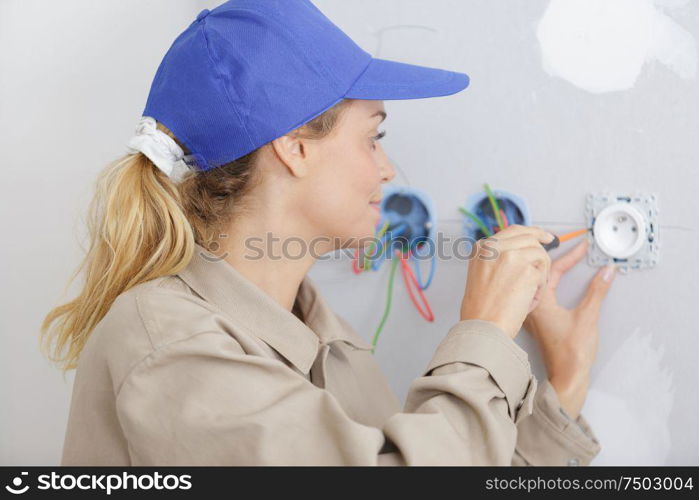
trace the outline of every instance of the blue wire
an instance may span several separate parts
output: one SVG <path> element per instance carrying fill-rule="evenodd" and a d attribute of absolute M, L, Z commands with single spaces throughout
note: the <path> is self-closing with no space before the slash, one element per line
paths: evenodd
<path fill-rule="evenodd" d="M 372 270 L 376 271 L 380 266 L 382 262 L 386 259 L 386 252 L 383 252 L 383 246 L 387 241 L 388 239 L 392 239 L 396 237 L 401 235 L 407 228 L 407 223 L 401 222 L 392 229 L 386 231 L 386 232 L 381 238 L 377 246 L 379 250 L 377 253 L 381 254 L 381 257 L 372 260 L 371 264 Z"/>
<path fill-rule="evenodd" d="M 423 291 L 428 288 L 431 283 L 434 276 L 436 259 L 434 253 L 430 260 L 430 271 L 428 277 L 427 283 L 423 284 L 422 282 L 421 273 L 419 262 L 417 259 L 414 259 L 415 276 L 418 283 Z"/>
<path fill-rule="evenodd" d="M 407 228 L 407 223 L 401 222 L 392 229 L 387 231 L 382 237 L 379 242 L 379 247 L 381 251 L 381 257 L 372 261 L 372 270 L 377 270 L 380 266 L 382 262 L 386 259 L 387 252 L 383 252 L 383 245 L 389 240 L 401 235 Z"/>

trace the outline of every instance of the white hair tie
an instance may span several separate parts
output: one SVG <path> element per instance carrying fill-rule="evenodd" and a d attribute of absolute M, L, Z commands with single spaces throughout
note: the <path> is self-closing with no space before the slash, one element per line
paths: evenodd
<path fill-rule="evenodd" d="M 129 153 L 134 154 L 140 152 L 150 159 L 157 167 L 165 173 L 174 181 L 179 181 L 182 177 L 190 168 L 184 160 L 185 156 L 182 149 L 169 135 L 158 129 L 154 117 L 143 116 L 140 120 L 135 132 L 135 135 L 129 140 L 127 149 Z"/>

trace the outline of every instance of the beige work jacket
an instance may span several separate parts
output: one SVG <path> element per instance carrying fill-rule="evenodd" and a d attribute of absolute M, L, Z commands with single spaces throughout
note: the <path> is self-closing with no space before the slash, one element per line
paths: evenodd
<path fill-rule="evenodd" d="M 288 311 L 227 263 L 198 245 L 193 259 L 181 273 L 140 284 L 121 294 L 87 340 L 76 371 L 61 465 L 394 465 L 453 464 L 506 465 L 586 465 L 601 449 L 585 418 L 571 419 L 560 408 L 556 393 L 547 381 L 538 384 L 530 369 L 527 353 L 493 323 L 469 319 L 454 324 L 434 353 L 430 363 L 411 384 L 403 409 L 377 364 L 369 346 L 342 317 L 333 312 L 308 276 L 301 282 L 296 302 L 305 320 Z"/>

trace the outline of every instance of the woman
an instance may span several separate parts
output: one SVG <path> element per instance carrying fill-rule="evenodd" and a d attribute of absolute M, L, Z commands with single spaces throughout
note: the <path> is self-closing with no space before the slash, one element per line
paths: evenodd
<path fill-rule="evenodd" d="M 424 373 L 411 386 L 403 410 L 380 371 L 367 344 L 344 319 L 332 311 L 306 274 L 318 256 L 343 247 L 356 247 L 363 238 L 372 236 L 379 218 L 380 185 L 394 178 L 394 170 L 380 146 L 378 126 L 386 116 L 383 100 L 445 96 L 465 89 L 469 80 L 464 74 L 372 59 L 306 0 L 237 0 L 206 10 L 176 39 L 157 71 L 137 133 L 130 142 L 130 153 L 105 171 L 91 209 L 92 245 L 85 261 L 86 281 L 80 297 L 48 313 L 42 333 L 54 322 L 55 358 L 77 370 L 61 465 L 429 464 L 588 464 L 600 447 L 580 412 L 596 347 L 598 310 L 610 282 L 599 273 L 580 306 L 571 312 L 558 306 L 554 293 L 560 276 L 586 253 L 584 244 L 552 264 L 542 245 L 553 237 L 538 227 L 511 226 L 488 240 L 487 252 L 497 251 L 497 258 L 471 260 L 459 319 L 439 346 Z M 549 378 L 540 384 L 532 375 L 526 353 L 512 340 L 525 321 L 543 348 Z M 294 250 L 278 257 L 285 242 L 295 242 Z"/>

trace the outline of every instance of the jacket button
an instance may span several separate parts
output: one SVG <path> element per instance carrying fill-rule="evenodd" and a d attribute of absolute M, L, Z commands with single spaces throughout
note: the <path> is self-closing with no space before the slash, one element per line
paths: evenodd
<path fill-rule="evenodd" d="M 206 17 L 210 13 L 209 9 L 204 9 L 197 15 L 196 20 L 197 21 L 199 21 Z"/>
<path fill-rule="evenodd" d="M 576 458 L 572 458 L 568 460 L 568 466 L 578 466 L 579 464 L 579 460 Z"/>

